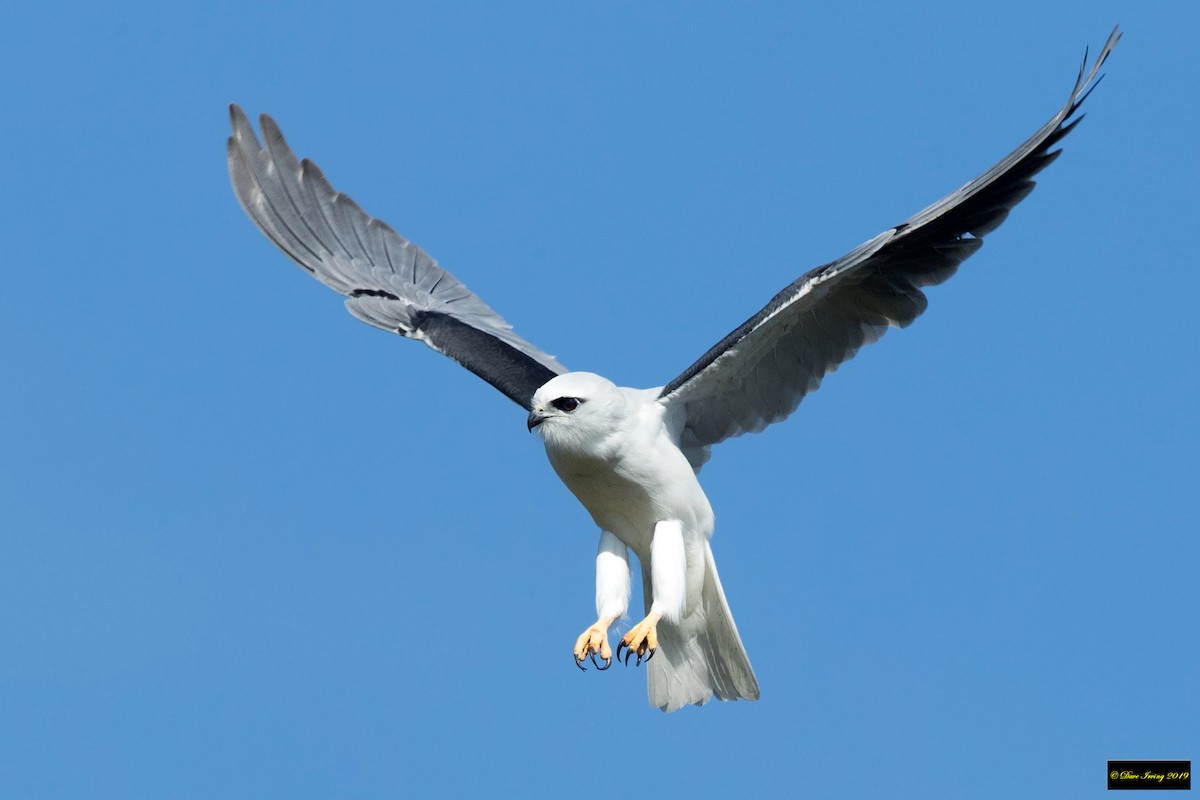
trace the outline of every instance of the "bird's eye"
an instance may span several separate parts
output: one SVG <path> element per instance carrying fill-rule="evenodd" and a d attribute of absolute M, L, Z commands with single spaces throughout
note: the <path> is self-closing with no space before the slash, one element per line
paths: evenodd
<path fill-rule="evenodd" d="M 562 397 L 552 401 L 551 405 L 560 410 L 568 413 L 573 411 L 580 405 L 580 400 L 572 397 Z"/>

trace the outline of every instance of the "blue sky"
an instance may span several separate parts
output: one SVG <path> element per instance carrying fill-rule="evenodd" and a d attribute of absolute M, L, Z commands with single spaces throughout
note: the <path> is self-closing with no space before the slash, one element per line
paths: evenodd
<path fill-rule="evenodd" d="M 1106 758 L 1200 758 L 1197 395 L 1195 214 L 1198 204 L 1196 3 L 1090 3 L 1057 9 L 1022 1 L 1004 4 L 462 4 L 25 4 L 6 13 L 1 39 L 6 290 L 0 300 L 0 672 L 0 784 L 6 797 L 177 798 L 621 794 L 851 797 L 1103 797 Z M 1040 126 L 1066 98 L 1085 46 L 1097 49 L 1117 21 L 1126 32 L 1061 159 L 911 328 L 890 334 L 826 381 L 786 424 L 721 445 L 701 476 L 718 516 L 714 547 L 730 602 L 762 687 L 762 700 L 661 714 L 647 706 L 642 671 L 578 672 L 568 650 L 592 617 L 593 524 L 551 471 L 520 410 L 484 383 L 424 348 L 354 322 L 333 295 L 278 254 L 237 208 L 224 167 L 228 103 L 274 115 L 298 152 L 316 159 L 336 186 L 425 248 L 530 338 L 567 363 L 636 387 L 664 384 L 801 272 L 835 257 L 974 177 Z"/>

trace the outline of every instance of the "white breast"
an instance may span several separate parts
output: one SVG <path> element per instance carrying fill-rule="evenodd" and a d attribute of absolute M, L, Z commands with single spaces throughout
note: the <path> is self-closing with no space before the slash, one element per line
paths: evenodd
<path fill-rule="evenodd" d="M 709 536 L 713 526 L 712 511 L 691 467 L 664 423 L 662 406 L 653 400 L 653 393 L 623 388 L 625 395 L 620 417 L 608 420 L 601 433 L 586 439 L 545 436 L 547 454 L 557 474 L 591 514 L 598 526 L 613 533 L 643 559 L 647 556 L 654 525 L 661 520 L 679 520 L 690 535 Z"/>

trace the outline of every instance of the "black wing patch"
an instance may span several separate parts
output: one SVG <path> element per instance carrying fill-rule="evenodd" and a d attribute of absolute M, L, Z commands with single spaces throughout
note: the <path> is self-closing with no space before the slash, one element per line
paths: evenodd
<path fill-rule="evenodd" d="M 492 385 L 527 410 L 531 410 L 532 397 L 538 388 L 554 377 L 557 373 L 487 332 L 470 326 L 451 316 L 435 312 L 420 311 L 413 315 L 414 323 L 435 350 L 451 358 Z"/>

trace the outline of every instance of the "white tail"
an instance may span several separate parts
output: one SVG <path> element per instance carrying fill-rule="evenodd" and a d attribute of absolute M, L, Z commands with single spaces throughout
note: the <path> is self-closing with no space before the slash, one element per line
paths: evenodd
<path fill-rule="evenodd" d="M 704 542 L 705 570 L 701 600 L 679 623 L 671 623 L 664 619 L 657 625 L 658 649 L 648 665 L 648 693 L 650 705 L 669 713 L 688 704 L 703 705 L 715 695 L 720 700 L 759 699 L 759 688 L 724 595 L 709 544 Z"/>

